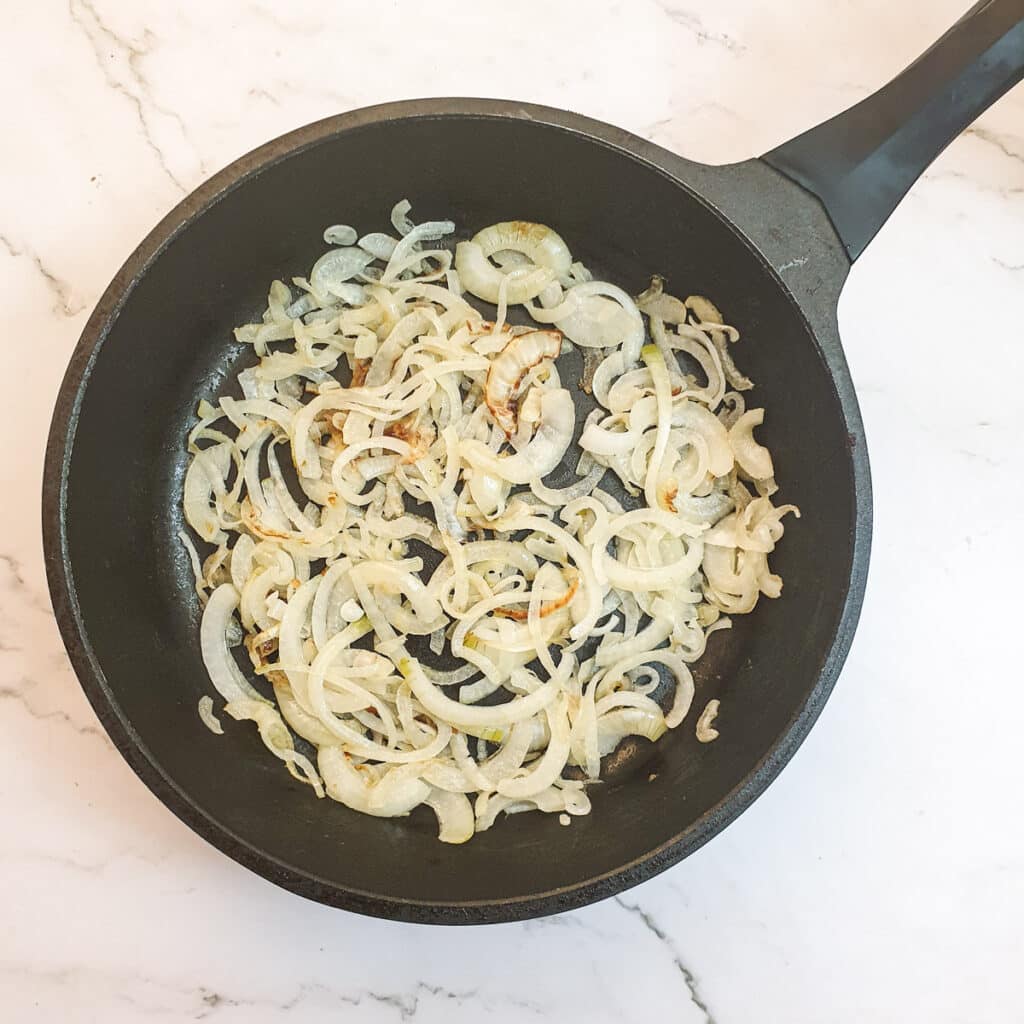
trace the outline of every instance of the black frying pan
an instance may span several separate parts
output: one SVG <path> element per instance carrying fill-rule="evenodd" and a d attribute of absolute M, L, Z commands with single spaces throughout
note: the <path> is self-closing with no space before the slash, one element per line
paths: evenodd
<path fill-rule="evenodd" d="M 894 82 L 850 110 L 759 159 L 719 168 L 695 164 L 622 131 L 563 111 L 515 103 L 456 99 L 405 102 L 347 113 L 296 131 L 237 161 L 190 196 L 156 227 L 117 274 L 85 328 L 58 397 L 47 452 L 42 515 L 51 595 L 65 643 L 84 689 L 115 744 L 144 781 L 185 822 L 220 849 L 270 880 L 324 903 L 385 917 L 439 923 L 503 921 L 552 913 L 615 894 L 681 860 L 733 820 L 778 774 L 819 714 L 849 649 L 864 590 L 871 530 L 870 480 L 861 419 L 838 337 L 835 304 L 850 266 L 921 171 L 953 137 L 1024 74 L 1024 0 L 985 0 Z M 265 754 L 252 728 L 240 725 L 215 738 L 197 721 L 196 699 L 209 688 L 197 637 L 198 609 L 177 534 L 186 428 L 200 396 L 212 397 L 245 357 L 229 330 L 261 309 L 267 281 L 305 270 L 321 251 L 320 232 L 334 218 L 374 231 L 401 196 L 409 196 L 417 219 L 450 217 L 467 230 L 514 217 L 555 225 L 580 259 L 635 292 L 657 271 L 682 290 L 710 295 L 744 334 L 742 361 L 770 415 L 761 435 L 773 450 L 785 497 L 804 510 L 774 557 L 787 589 L 716 640 L 699 669 L 697 707 L 712 695 L 721 698 L 720 740 L 700 748 L 688 727 L 652 746 L 636 746 L 593 791 L 594 813 L 563 828 L 549 815 L 517 815 L 455 849 L 438 843 L 429 811 L 398 820 L 373 819 L 312 797 Z"/>

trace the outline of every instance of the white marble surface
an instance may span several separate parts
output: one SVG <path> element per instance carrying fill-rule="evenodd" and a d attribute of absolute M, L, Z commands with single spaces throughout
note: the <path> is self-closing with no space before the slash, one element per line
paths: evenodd
<path fill-rule="evenodd" d="M 1021 812 L 1020 514 L 1024 503 L 1020 376 L 1024 358 L 1024 91 L 1010 94 L 939 158 L 854 270 L 840 305 L 841 323 L 871 442 L 877 506 L 874 557 L 863 622 L 842 679 L 818 726 L 782 777 L 740 821 L 683 865 L 613 901 L 552 920 L 480 930 L 437 930 L 372 921 L 311 904 L 270 886 L 211 849 L 157 803 L 104 738 L 69 669 L 47 601 L 38 528 L 41 462 L 53 394 L 88 312 L 122 259 L 161 215 L 212 171 L 271 136 L 339 110 L 397 97 L 438 94 L 509 96 L 570 107 L 622 125 L 696 158 L 718 163 L 758 153 L 859 98 L 910 60 L 959 15 L 968 0 L 782 0 L 397 4 L 40 0 L 5 10 L 0 167 L 0 292 L 4 296 L 4 363 L 14 383 L 2 408 L 0 588 L 0 1018 L 6 1021 L 366 1022 L 520 1020 L 779 1022 L 1003 1022 L 1023 1020 L 1024 816 Z"/>

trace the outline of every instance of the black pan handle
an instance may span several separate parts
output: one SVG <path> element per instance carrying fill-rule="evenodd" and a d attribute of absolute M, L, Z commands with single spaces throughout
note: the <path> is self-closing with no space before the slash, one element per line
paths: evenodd
<path fill-rule="evenodd" d="M 921 173 L 962 130 L 1024 76 L 1024 0 L 980 0 L 928 50 L 887 85 L 853 107 L 763 155 L 765 161 L 819 197 L 852 261 L 862 252 Z"/>

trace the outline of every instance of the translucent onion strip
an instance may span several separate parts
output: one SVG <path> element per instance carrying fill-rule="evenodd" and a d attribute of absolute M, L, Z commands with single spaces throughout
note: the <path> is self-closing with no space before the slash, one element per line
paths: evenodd
<path fill-rule="evenodd" d="M 590 813 L 587 787 L 601 779 L 603 759 L 631 737 L 655 743 L 690 717 L 695 688 L 690 666 L 703 656 L 711 635 L 783 588 L 769 562 L 794 506 L 779 503 L 772 454 L 758 438 L 766 411 L 742 395 L 754 385 L 737 370 L 730 351 L 740 336 L 708 298 L 675 298 L 659 277 L 636 300 L 612 282 L 596 279 L 550 226 L 514 219 L 487 226 L 456 246 L 451 220 L 413 221 L 409 201 L 400 200 L 381 232 L 338 222 L 326 228 L 322 253 L 306 276 L 271 282 L 263 315 L 234 333 L 253 352 L 233 391 L 202 400 L 187 439 L 180 538 L 191 569 L 203 662 L 230 719 L 254 722 L 263 744 L 297 781 L 361 814 L 396 818 L 429 807 L 443 843 L 462 844 L 503 816 L 533 810 L 561 817 Z M 715 740 L 718 700 L 710 700 L 695 725 L 699 742 Z M 216 735 L 224 730 L 209 694 L 199 700 L 199 719 Z M 592 395 L 594 407 L 579 422 L 579 391 Z"/>

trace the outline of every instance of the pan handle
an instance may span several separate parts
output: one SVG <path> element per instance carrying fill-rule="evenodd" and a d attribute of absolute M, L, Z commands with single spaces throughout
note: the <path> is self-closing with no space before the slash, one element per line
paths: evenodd
<path fill-rule="evenodd" d="M 765 154 L 762 159 L 816 195 L 823 204 L 852 261 L 858 257 L 926 167 L 973 120 L 1024 77 L 1024 0 L 980 0 L 926 52 L 888 84 L 851 108 Z"/>

